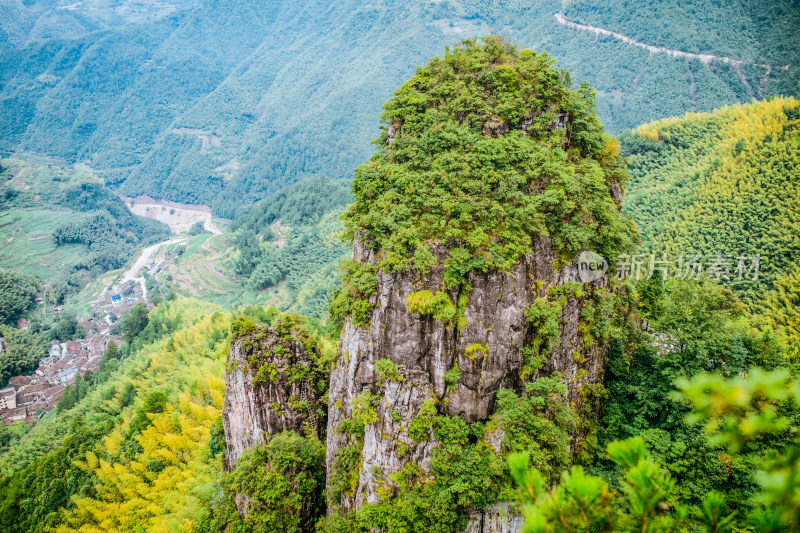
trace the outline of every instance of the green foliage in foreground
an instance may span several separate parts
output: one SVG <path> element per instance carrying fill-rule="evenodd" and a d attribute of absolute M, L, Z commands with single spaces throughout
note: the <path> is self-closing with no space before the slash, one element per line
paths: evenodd
<path fill-rule="evenodd" d="M 133 522 L 148 531 L 176 531 L 188 524 L 196 529 L 209 514 L 214 485 L 221 472 L 221 454 L 209 450 L 212 424 L 221 414 L 224 386 L 223 375 L 230 316 L 219 313 L 215 307 L 196 300 L 163 303 L 151 312 L 148 323 L 131 345 L 116 353 L 120 358 L 104 358 L 100 370 L 91 377 L 92 390 L 55 415 L 49 414 L 0 457 L 0 530 L 17 532 L 74 531 L 90 523 L 102 531 L 121 530 Z"/>
<path fill-rule="evenodd" d="M 422 66 L 385 105 L 382 119 L 390 128 L 376 140 L 380 151 L 357 169 L 353 185 L 354 202 L 344 216 L 348 237 L 356 237 L 379 252 L 381 269 L 389 271 L 413 268 L 424 272 L 431 259 L 431 244 L 444 246 L 445 283 L 451 288 L 465 282 L 466 274 L 472 270 L 507 269 L 532 248 L 534 236 L 549 235 L 561 260 L 569 260 L 578 250 L 593 249 L 610 258 L 631 244 L 632 225 L 619 213 L 610 193 L 611 184 L 624 182 L 625 176 L 615 141 L 604 132 L 594 109 L 594 95 L 586 85 L 571 90 L 568 73 L 555 69 L 549 56 L 528 50 L 518 50 L 500 38 L 486 38 L 482 45 L 469 40 Z M 560 113 L 569 113 L 565 132 L 552 128 Z"/>
<path fill-rule="evenodd" d="M 777 435 L 772 441 L 758 443 L 743 453 L 733 455 L 711 442 L 698 428 L 686 422 L 688 406 L 674 400 L 677 380 L 691 378 L 701 372 L 713 372 L 725 378 L 731 378 L 758 368 L 770 370 L 790 364 L 776 335 L 768 329 L 761 331 L 752 327 L 742 305 L 731 292 L 714 284 L 672 280 L 664 284 L 659 278 L 639 283 L 637 291 L 641 300 L 661 292 L 657 305 L 647 301 L 651 333 L 633 325 L 610 344 L 605 381 L 606 395 L 596 433 L 598 446 L 587 470 L 602 477 L 613 486 L 618 476 L 618 468 L 602 450 L 612 442 L 638 436 L 646 442 L 650 455 L 664 467 L 676 484 L 673 494 L 679 503 L 699 507 L 710 490 L 719 492 L 727 506 L 741 515 L 748 513 L 749 499 L 757 489 L 752 474 L 759 457 L 775 446 L 785 446 L 787 435 Z"/>
<path fill-rule="evenodd" d="M 526 533 L 542 532 L 601 531 L 640 532 L 700 530 L 714 533 L 730 531 L 735 527 L 741 530 L 769 532 L 800 530 L 800 443 L 795 431 L 792 440 L 786 445 L 761 455 L 754 476 L 758 489 L 749 500 L 752 509 L 746 515 L 730 511 L 721 493 L 714 491 L 707 492 L 701 504 L 693 509 L 678 503 L 675 481 L 658 461 L 651 458 L 641 437 L 611 442 L 607 448 L 610 459 L 623 470 L 615 491 L 601 478 L 587 475 L 583 468 L 577 466 L 563 473 L 559 484 L 551 489 L 538 471 L 529 469 L 524 454 L 510 457 L 511 471 L 522 488 L 520 495 L 524 508 Z M 800 410 L 800 385 L 785 371 L 766 372 L 756 369 L 747 377 L 737 376 L 729 380 L 718 374 L 700 374 L 691 379 L 680 379 L 677 384 L 680 391 L 675 398 L 687 401 L 693 409 L 687 421 L 691 424 L 704 422 L 703 432 L 711 443 L 732 454 L 739 454 L 749 445 L 779 434 L 796 425 L 796 419 L 786 413 Z"/>

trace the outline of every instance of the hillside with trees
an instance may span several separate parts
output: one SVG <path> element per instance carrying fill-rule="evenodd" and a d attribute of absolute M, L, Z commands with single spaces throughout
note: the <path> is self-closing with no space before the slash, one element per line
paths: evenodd
<path fill-rule="evenodd" d="M 335 289 L 338 263 L 347 255 L 347 249 L 340 239 L 343 227 L 339 218 L 345 207 L 352 199 L 349 193 L 349 182 L 342 180 L 331 180 L 323 176 L 309 178 L 287 187 L 263 200 L 245 216 L 241 217 L 230 226 L 231 234 L 229 238 L 235 249 L 230 261 L 231 272 L 242 284 L 251 289 L 261 291 L 281 285 L 288 291 L 284 300 L 299 303 L 298 312 L 309 317 L 325 318 L 328 299 Z"/>
<path fill-rule="evenodd" d="M 33 305 L 35 298 L 41 287 L 40 280 L 33 276 L 18 273 L 6 270 L 0 270 L 0 324 L 5 324 L 15 322 L 19 317 Z"/>
<path fill-rule="evenodd" d="M 0 424 L 0 531 L 27 533 L 125 531 L 213 533 L 463 533 L 467 527 L 536 533 L 800 533 L 800 103 L 794 95 L 800 75 L 800 7 L 796 0 L 605 2 L 598 0 L 500 0 L 245 2 L 238 0 L 107 1 L 15 0 L 0 7 L 0 108 L 0 154 L 0 202 L 0 390 L 12 376 L 33 372 L 52 338 L 65 342 L 85 334 L 71 309 L 26 330 L 14 326 L 46 283 L 53 304 L 170 234 L 167 225 L 131 214 L 117 193 L 210 205 L 215 216 L 232 219 L 220 235 L 196 227 L 152 256 L 158 267 L 143 275 L 150 296 L 110 325 L 121 341 L 108 343 L 96 372 L 79 373 L 52 409 L 29 424 Z M 736 59 L 703 61 L 669 56 L 559 23 L 556 14 L 657 46 Z M 607 277 L 583 278 L 586 250 L 607 259 Z"/>
<path fill-rule="evenodd" d="M 566 0 L 563 13 L 571 20 L 609 29 L 648 44 L 676 49 L 687 52 L 731 57 L 749 63 L 751 67 L 768 65 L 779 68 L 788 65 L 796 65 L 800 57 L 796 28 L 800 22 L 800 15 L 795 2 L 786 1 L 751 0 L 745 3 L 729 0 L 701 0 L 688 3 L 671 0 L 655 0 L 647 2 L 606 2 L 599 0 Z M 641 24 L 643 20 L 655 20 L 659 23 Z M 782 91 L 792 91 L 792 86 L 783 86 Z"/>
<path fill-rule="evenodd" d="M 5 159 L 0 168 L 0 238 L 6 242 L 0 252 L 0 266 L 17 272 L 36 275 L 49 285 L 47 294 L 52 303 L 60 304 L 68 294 L 76 293 L 91 280 L 108 271 L 122 267 L 143 247 L 166 239 L 169 235 L 169 228 L 161 222 L 133 215 L 121 200 L 96 175 L 55 165 L 36 164 L 17 159 Z"/>
<path fill-rule="evenodd" d="M 800 106 L 795 98 L 776 98 L 760 103 L 727 107 L 710 114 L 692 114 L 640 126 L 632 134 L 622 136 L 622 150 L 627 159 L 631 179 L 627 189 L 624 209 L 637 223 L 641 240 L 639 260 L 649 267 L 651 254 L 660 261 L 665 256 L 670 262 L 669 276 L 712 278 L 736 292 L 749 308 L 790 336 L 796 335 L 791 321 L 796 319 L 796 273 L 800 265 L 800 211 L 798 207 L 800 160 Z M 684 263 L 683 273 L 679 269 L 681 259 Z M 697 268 L 690 271 L 692 262 Z"/>
<path fill-rule="evenodd" d="M 214 306 L 189 299 L 162 305 L 145 316 L 146 326 L 126 340 L 119 353 L 107 353 L 98 372 L 76 387 L 85 387 L 80 400 L 60 403 L 57 416 L 49 415 L 0 460 L 0 523 L 5 531 L 39 531 L 52 528 L 74 531 L 92 524 L 106 531 L 125 527 L 124 523 L 136 523 L 148 530 L 176 531 L 190 524 L 198 525 L 208 513 L 221 467 L 220 445 L 213 443 L 212 430 L 220 412 L 224 388 L 222 376 L 230 316 L 219 313 Z"/>
<path fill-rule="evenodd" d="M 777 93 L 794 92 L 798 78 L 797 35 L 792 30 L 797 10 L 792 2 L 781 2 L 773 14 L 767 7 L 775 3 L 751 2 L 750 14 L 736 15 L 736 8 L 711 9 L 699 20 L 673 0 L 664 0 L 646 9 L 630 11 L 622 3 L 570 2 L 566 14 L 672 48 L 729 55 L 746 62 L 741 68 L 724 62 L 702 62 L 649 53 L 637 47 L 563 26 L 553 17 L 565 7 L 560 0 L 540 2 L 453 0 L 438 2 L 375 3 L 362 0 L 339 0 L 332 2 L 250 4 L 231 1 L 207 2 L 158 20 L 61 39 L 34 42 L 0 56 L 0 99 L 11 112 L 0 115 L 0 150 L 46 154 L 89 165 L 128 196 L 146 193 L 153 197 L 212 206 L 215 215 L 235 219 L 265 195 L 304 177 L 325 174 L 333 178 L 349 177 L 356 165 L 367 157 L 380 106 L 413 69 L 447 45 L 480 35 L 500 33 L 526 46 L 550 53 L 578 82 L 586 80 L 597 89 L 599 115 L 614 134 L 658 118 L 714 108 Z M 788 66 L 767 71 L 753 62 Z M 666 28 L 657 22 L 680 12 Z"/>

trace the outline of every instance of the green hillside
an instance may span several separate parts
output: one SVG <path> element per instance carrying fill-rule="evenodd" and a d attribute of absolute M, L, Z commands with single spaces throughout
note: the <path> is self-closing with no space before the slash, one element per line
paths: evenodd
<path fill-rule="evenodd" d="M 703 277 L 710 275 L 737 292 L 752 309 L 768 317 L 775 317 L 764 295 L 775 288 L 776 280 L 788 278 L 800 264 L 800 109 L 795 98 L 776 98 L 762 103 L 727 107 L 710 114 L 690 114 L 680 118 L 667 119 L 637 128 L 633 134 L 622 137 L 622 148 L 632 178 L 627 186 L 624 209 L 637 223 L 647 263 L 652 252 L 659 260 L 665 252 L 675 263 L 674 276 L 682 253 L 686 259 L 692 254 L 702 255 Z M 758 278 L 744 271 L 741 281 L 737 272 L 740 257 L 746 257 L 745 268 L 750 271 L 751 258 L 761 254 Z M 725 268 L 708 272 L 716 254 L 722 254 Z"/>
<path fill-rule="evenodd" d="M 328 179 L 322 175 L 297 182 L 264 199 L 249 213 L 231 225 L 231 239 L 236 249 L 230 264 L 232 273 L 249 289 L 259 291 L 271 290 L 285 302 L 290 302 L 288 309 L 312 317 L 325 318 L 328 298 L 337 286 L 336 280 L 338 263 L 348 255 L 349 249 L 340 238 L 344 228 L 339 219 L 345 207 L 352 199 L 349 192 L 350 181 Z M 286 304 L 273 299 L 266 302 L 286 309 Z"/>
<path fill-rule="evenodd" d="M 216 306 L 194 299 L 184 299 L 160 304 L 148 314 L 146 325 L 119 349 L 121 355 L 111 356 L 107 353 L 98 372 L 88 378 L 90 391 L 73 405 L 59 403 L 58 412 L 50 414 L 27 433 L 18 427 L 0 428 L 0 444 L 4 452 L 0 460 L 0 529 L 17 532 L 142 531 L 165 533 L 211 531 L 212 513 L 222 511 L 220 486 L 224 441 L 221 424 L 222 403 L 225 390 L 224 374 L 232 316 Z M 311 322 L 295 317 L 295 323 L 314 338 L 326 354 L 333 351 L 332 343 L 319 335 Z M 266 325 L 279 314 L 274 309 L 250 308 L 244 312 Z"/>
<path fill-rule="evenodd" d="M 800 18 L 797 2 L 787 1 L 749 0 L 745 2 L 730 0 L 702 0 L 690 2 L 677 2 L 673 0 L 653 0 L 646 2 L 587 0 L 564 0 L 564 14 L 572 20 L 606 28 L 648 44 L 673 48 L 688 52 L 707 53 L 739 59 L 749 62 L 775 66 L 796 65 L 800 59 L 797 30 Z"/>
<path fill-rule="evenodd" d="M 102 180 L 93 174 L 50 164 L 33 163 L 19 159 L 0 159 L 0 267 L 38 276 L 50 285 L 50 297 L 60 303 L 66 295 L 80 290 L 86 283 L 109 270 L 120 268 L 144 246 L 163 240 L 169 236 L 169 228 L 163 223 L 133 215 L 121 200 L 103 184 Z"/>
<path fill-rule="evenodd" d="M 518 44 L 550 53 L 576 82 L 587 79 L 598 92 L 598 112 L 610 131 L 617 133 L 647 121 L 749 100 L 767 94 L 793 92 L 798 78 L 796 2 L 780 1 L 773 12 L 752 3 L 749 16 L 725 15 L 711 8 L 699 24 L 690 10 L 666 27 L 660 21 L 684 9 L 676 0 L 658 2 L 648 9 L 629 10 L 626 3 L 568 3 L 566 15 L 663 46 L 726 55 L 746 61 L 740 68 L 724 62 L 702 62 L 652 53 L 605 36 L 598 36 L 559 24 L 554 15 L 565 8 L 559 0 L 539 2 L 470 0 L 418 1 L 399 3 L 352 0 L 256 3 L 227 0 L 206 3 L 152 22 L 101 31 L 70 39 L 38 41 L 0 55 L 0 103 L 12 112 L 0 115 L 0 151 L 24 150 L 87 163 L 129 196 L 144 193 L 174 200 L 212 205 L 216 215 L 234 218 L 263 196 L 308 175 L 349 177 L 357 164 L 368 156 L 380 105 L 413 70 L 444 47 L 472 37 L 500 32 Z M 756 62 L 790 66 L 787 70 L 759 66 Z"/>
<path fill-rule="evenodd" d="M 107 358 L 92 379 L 90 393 L 71 408 L 62 407 L 48 416 L 0 458 L 0 526 L 5 531 L 78 530 L 81 524 L 91 531 L 131 530 L 125 524 L 135 523 L 147 531 L 189 531 L 207 517 L 215 483 L 221 472 L 221 448 L 212 443 L 212 427 L 220 416 L 224 391 L 223 373 L 230 316 L 217 312 L 219 308 L 196 300 L 188 299 L 160 306 L 150 313 L 148 325 L 138 334 L 123 360 Z M 86 518 L 91 509 L 94 518 Z"/>
<path fill-rule="evenodd" d="M 77 37 L 93 31 L 121 26 L 128 23 L 148 21 L 162 17 L 178 9 L 190 7 L 197 4 L 199 0 L 171 0 L 156 2 L 138 2 L 134 0 L 83 0 L 79 2 L 73 2 L 69 0 L 9 0 L 0 5 L 0 50 L 23 46 L 29 43 L 52 38 Z"/>

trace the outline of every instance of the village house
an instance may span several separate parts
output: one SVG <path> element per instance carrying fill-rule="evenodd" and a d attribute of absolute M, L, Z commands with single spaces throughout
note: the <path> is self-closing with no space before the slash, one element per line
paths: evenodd
<path fill-rule="evenodd" d="M 74 384 L 77 378 L 89 371 L 95 372 L 99 369 L 109 341 L 113 340 L 119 344 L 120 340 L 118 336 L 110 337 L 111 325 L 105 320 L 99 320 L 95 317 L 88 317 L 78 322 L 88 332 L 84 338 L 61 343 L 56 340 L 52 341 L 47 355 L 40 360 L 39 366 L 32 376 L 16 376 L 10 379 L 6 388 L 0 390 L 0 418 L 5 426 L 22 419 L 27 423 L 34 423 L 45 413 L 55 409 L 57 403 L 63 394 L 66 386 Z M 120 306 L 113 311 L 118 315 L 135 304 L 135 297 L 121 297 Z M 141 285 L 130 282 L 126 288 L 130 289 L 133 296 Z M 6 347 L 0 338 L 0 353 Z M 19 322 L 18 327 L 29 327 L 29 324 Z"/>
<path fill-rule="evenodd" d="M 62 356 L 62 352 L 60 344 L 57 340 L 51 341 L 51 346 L 49 352 L 50 357 L 56 360 Z"/>
<path fill-rule="evenodd" d="M 0 390 L 0 410 L 7 409 L 14 409 L 17 407 L 16 398 L 16 391 L 14 387 L 8 387 Z"/>
<path fill-rule="evenodd" d="M 48 386 L 47 384 L 41 383 L 21 387 L 18 391 L 17 401 L 18 405 L 23 406 L 42 400 L 44 397 L 44 392 Z"/>
<path fill-rule="evenodd" d="M 33 376 L 17 376 L 9 380 L 8 386 L 13 386 L 19 391 L 21 387 L 23 387 L 31 384 L 34 379 Z"/>
<path fill-rule="evenodd" d="M 3 421 L 3 425 L 9 425 L 14 422 L 17 421 L 25 420 L 27 416 L 27 411 L 25 407 L 19 407 L 14 409 L 9 410 Z"/>

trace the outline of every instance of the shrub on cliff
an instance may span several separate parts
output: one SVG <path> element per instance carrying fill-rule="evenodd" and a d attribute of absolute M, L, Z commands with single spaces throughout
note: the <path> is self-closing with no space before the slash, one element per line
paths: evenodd
<path fill-rule="evenodd" d="M 233 507 L 232 502 L 227 502 L 227 524 L 215 524 L 226 531 L 241 531 L 268 532 L 281 531 L 298 533 L 302 531 L 311 531 L 315 520 L 324 514 L 325 454 L 325 445 L 316 438 L 304 438 L 293 432 L 287 431 L 274 436 L 264 445 L 246 450 L 238 461 L 234 470 L 223 478 L 222 485 L 227 495 L 237 494 L 237 498 L 247 497 L 248 514 L 242 519 Z"/>
<path fill-rule="evenodd" d="M 448 252 L 444 260 L 449 285 L 458 286 L 472 269 L 508 269 L 533 246 L 533 236 L 550 235 L 560 259 L 569 260 L 580 250 L 591 249 L 612 258 L 632 240 L 632 226 L 613 203 L 612 192 L 626 178 L 616 141 L 605 133 L 594 109 L 594 94 L 586 84 L 572 90 L 568 72 L 556 69 L 550 56 L 529 50 L 518 50 L 499 37 L 490 37 L 480 44 L 468 40 L 422 67 L 385 104 L 382 119 L 388 126 L 376 141 L 380 150 L 357 170 L 353 184 L 354 202 L 344 215 L 348 237 L 358 237 L 381 253 L 380 266 L 385 271 L 429 268 L 432 242 L 443 244 Z"/>

